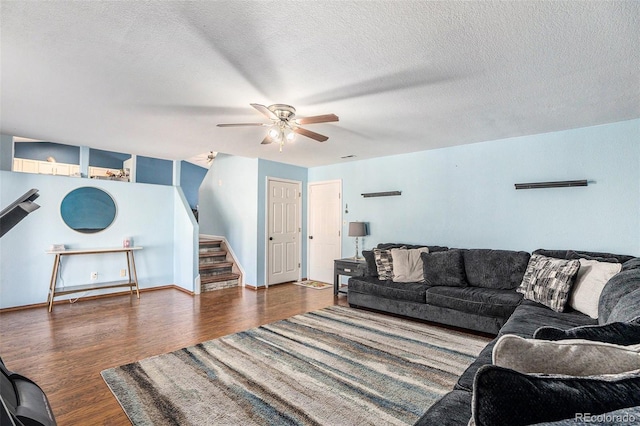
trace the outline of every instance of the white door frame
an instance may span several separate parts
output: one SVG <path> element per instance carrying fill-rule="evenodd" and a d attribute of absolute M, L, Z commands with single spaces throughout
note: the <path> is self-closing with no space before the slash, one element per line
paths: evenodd
<path fill-rule="evenodd" d="M 342 244 L 343 240 L 342 229 L 343 218 L 342 201 L 342 179 L 336 179 L 334 180 L 318 181 L 312 182 L 308 182 L 307 187 L 307 195 L 311 194 L 310 187 L 314 185 L 337 183 L 339 184 L 339 194 L 340 204 L 339 210 L 340 224 L 340 233 L 339 254 L 339 258 L 342 258 Z M 310 250 L 309 229 L 311 209 L 310 203 L 312 198 L 308 195 L 307 200 L 307 263 L 306 261 L 307 269 L 307 278 L 309 278 L 310 266 L 310 256 L 311 252 Z"/>
<path fill-rule="evenodd" d="M 293 180 L 275 177 L 267 176 L 265 182 L 265 224 L 264 228 L 265 260 L 264 270 L 265 278 L 264 285 L 265 283 L 265 288 L 269 288 L 269 263 L 270 259 L 269 254 L 269 218 L 270 214 L 269 203 L 269 181 L 275 181 L 297 184 L 300 192 L 299 202 L 298 217 L 299 228 L 298 237 L 298 258 L 300 266 L 302 263 L 302 249 L 301 245 L 302 235 L 302 181 Z M 298 269 L 298 281 L 301 280 L 302 269 L 301 266 Z"/>

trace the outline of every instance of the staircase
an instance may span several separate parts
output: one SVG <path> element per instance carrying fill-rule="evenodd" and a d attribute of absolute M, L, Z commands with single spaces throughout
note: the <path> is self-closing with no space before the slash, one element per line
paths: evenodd
<path fill-rule="evenodd" d="M 199 246 L 199 267 L 201 287 L 201 292 L 205 292 L 238 286 L 240 276 L 231 256 L 229 255 L 223 240 L 215 239 L 211 239 L 200 237 Z"/>

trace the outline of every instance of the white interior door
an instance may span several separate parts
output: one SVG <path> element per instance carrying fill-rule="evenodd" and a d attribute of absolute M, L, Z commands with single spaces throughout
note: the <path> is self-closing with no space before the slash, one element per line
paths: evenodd
<path fill-rule="evenodd" d="M 308 259 L 309 279 L 333 284 L 333 270 L 334 260 L 341 258 L 341 181 L 309 183 L 308 241 L 309 253 Z"/>
<path fill-rule="evenodd" d="M 268 195 L 267 234 L 268 242 L 267 265 L 268 285 L 300 280 L 301 234 L 301 182 L 285 181 L 268 178 Z"/>

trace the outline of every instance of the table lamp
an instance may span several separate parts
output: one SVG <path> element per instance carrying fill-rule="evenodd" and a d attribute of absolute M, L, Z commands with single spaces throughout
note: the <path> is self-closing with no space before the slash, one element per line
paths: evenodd
<path fill-rule="evenodd" d="M 358 237 L 362 237 L 367 235 L 366 222 L 349 222 L 348 236 L 356 238 L 355 242 L 356 246 L 356 250 L 355 259 L 360 259 L 358 247 Z"/>

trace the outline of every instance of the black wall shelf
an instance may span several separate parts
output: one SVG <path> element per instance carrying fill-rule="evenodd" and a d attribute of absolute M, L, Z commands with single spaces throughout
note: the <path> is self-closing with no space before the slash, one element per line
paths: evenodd
<path fill-rule="evenodd" d="M 524 183 L 515 183 L 515 190 L 526 189 L 556 188 L 571 187 L 588 186 L 588 180 L 571 180 L 569 181 L 556 181 L 546 182 Z"/>
<path fill-rule="evenodd" d="M 402 191 L 388 191 L 386 192 L 382 192 L 364 193 L 360 194 L 365 198 L 378 197 L 393 196 L 397 196 L 401 195 Z"/>

